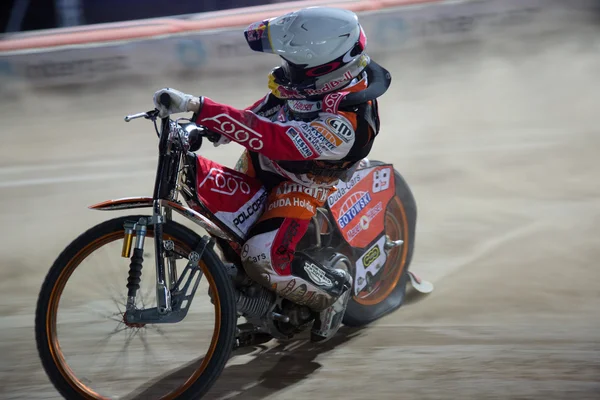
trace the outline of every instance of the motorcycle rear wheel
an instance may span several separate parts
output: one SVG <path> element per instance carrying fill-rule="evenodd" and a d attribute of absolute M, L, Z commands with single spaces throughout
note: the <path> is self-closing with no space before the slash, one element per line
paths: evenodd
<path fill-rule="evenodd" d="M 61 395 L 68 399 L 103 399 L 112 397 L 114 386 L 129 392 L 126 397 L 173 399 L 198 399 L 207 392 L 222 372 L 234 346 L 236 323 L 236 309 L 233 287 L 227 274 L 216 262 L 216 253 L 209 247 L 204 251 L 199 266 L 211 292 L 214 304 L 206 306 L 214 309 L 214 324 L 211 328 L 212 336 L 205 356 L 193 360 L 184 365 L 161 374 L 158 382 L 148 382 L 145 375 L 133 370 L 133 376 L 144 381 L 141 385 L 109 370 L 115 382 L 109 384 L 104 395 L 89 387 L 95 377 L 91 375 L 76 376 L 66 359 L 86 358 L 78 354 L 65 358 L 57 333 L 57 316 L 64 289 L 73 274 L 83 262 L 97 250 L 115 241 L 120 245 L 124 235 L 123 225 L 125 221 L 137 221 L 142 215 L 117 218 L 98 224 L 79 236 L 60 254 L 49 271 L 39 293 L 36 312 L 35 329 L 38 352 L 43 366 L 50 380 Z M 173 240 L 177 252 L 188 255 L 200 242 L 200 237 L 189 229 L 173 221 L 169 221 L 163 225 L 165 239 Z M 99 313 L 96 304 L 107 304 L 98 299 L 85 301 L 86 288 L 75 287 L 81 297 L 77 302 L 63 301 L 65 307 L 78 308 L 82 319 L 89 318 L 89 313 Z M 160 333 L 159 344 L 163 337 L 166 342 L 168 337 L 164 334 L 166 326 L 174 327 L 195 316 L 189 313 L 184 321 L 175 324 L 159 324 L 140 327 L 124 323 L 123 312 L 105 318 L 121 321 L 124 330 L 154 328 Z M 162 366 L 166 354 L 144 342 L 140 353 L 157 353 L 158 363 L 134 363 L 136 367 L 147 371 L 156 366 Z M 118 274 L 122 274 L 122 286 L 113 286 L 118 293 L 126 294 L 127 273 L 129 260 L 121 258 Z M 101 325 L 88 325 L 84 322 L 78 322 L 76 316 L 74 324 L 71 317 L 70 325 L 75 329 L 86 329 L 91 334 L 108 321 L 101 321 Z M 148 273 L 154 270 L 154 258 L 145 257 L 143 272 Z M 113 354 L 104 352 L 106 342 L 99 357 L 89 359 L 90 365 L 100 359 L 108 359 Z M 179 348 L 179 353 L 168 354 L 179 364 L 177 356 L 181 357 L 186 351 Z M 72 335 L 84 343 L 88 335 Z M 149 225 L 147 238 L 153 237 L 153 226 Z M 183 348 L 195 349 L 186 342 L 182 344 Z M 145 249 L 153 246 L 151 240 L 146 242 Z M 78 346 L 84 352 L 92 346 Z M 106 263 L 101 263 L 101 272 L 106 270 Z M 198 301 L 199 287 L 192 306 Z M 129 352 L 126 363 L 129 367 Z M 100 374 L 101 379 L 107 375 Z"/>

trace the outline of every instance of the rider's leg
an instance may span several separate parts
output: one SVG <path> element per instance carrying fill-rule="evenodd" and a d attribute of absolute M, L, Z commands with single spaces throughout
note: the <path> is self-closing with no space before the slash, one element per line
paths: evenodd
<path fill-rule="evenodd" d="M 284 182 L 271 190 L 267 203 L 265 213 L 250 231 L 242 252 L 242 262 L 247 274 L 256 281 L 294 303 L 305 305 L 318 313 L 313 330 L 313 340 L 323 340 L 332 336 L 339 328 L 350 290 L 351 282 L 350 275 L 344 270 L 327 268 L 301 252 L 295 253 L 296 246 L 306 232 L 312 217 L 316 211 L 317 207 L 322 206 L 327 194 L 311 192 L 311 188 L 303 188 L 289 182 Z"/>

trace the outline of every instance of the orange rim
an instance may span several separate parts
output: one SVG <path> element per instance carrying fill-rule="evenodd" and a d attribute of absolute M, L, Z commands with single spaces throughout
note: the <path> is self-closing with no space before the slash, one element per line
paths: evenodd
<path fill-rule="evenodd" d="M 408 233 L 408 224 L 405 211 L 402 203 L 396 195 L 386 210 L 385 225 L 385 234 L 392 240 L 403 240 L 404 244 L 400 248 L 394 247 L 388 252 L 386 264 L 378 274 L 379 277 L 375 285 L 369 292 L 363 291 L 352 297 L 356 302 L 362 305 L 371 306 L 378 304 L 387 298 L 390 293 L 395 289 L 401 277 L 405 266 L 408 249 L 409 234 Z"/>
<path fill-rule="evenodd" d="M 124 231 L 120 230 L 103 236 L 90 243 L 76 254 L 62 270 L 50 296 L 48 310 L 46 316 L 46 331 L 49 349 L 54 363 L 67 383 L 83 397 L 89 399 L 107 399 L 83 384 L 75 375 L 68 365 L 62 353 L 56 333 L 56 322 L 59 300 L 69 278 L 80 263 L 95 250 L 113 241 L 124 238 Z M 208 282 L 214 297 L 215 315 L 215 327 L 209 349 L 200 366 L 186 381 L 182 386 L 160 398 L 165 400 L 177 398 L 194 383 L 203 373 L 215 352 L 220 331 L 221 309 L 220 301 L 214 280 L 204 262 L 201 261 L 199 265 Z M 189 247 L 169 235 L 164 234 L 164 237 L 172 240 L 187 252 L 192 251 Z M 147 237 L 153 237 L 153 231 L 148 230 Z"/>

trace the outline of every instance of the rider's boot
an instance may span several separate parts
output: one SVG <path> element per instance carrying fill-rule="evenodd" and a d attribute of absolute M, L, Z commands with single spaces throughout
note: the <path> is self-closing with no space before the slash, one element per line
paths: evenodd
<path fill-rule="evenodd" d="M 352 281 L 352 277 L 347 271 L 337 268 L 329 268 L 318 263 L 313 259 L 300 252 L 296 254 L 292 263 L 292 269 L 294 273 L 311 282 L 329 294 L 336 299 L 334 302 L 320 312 L 315 312 L 315 320 L 311 332 L 311 341 L 316 342 L 323 342 L 328 340 L 336 334 L 341 325 L 351 293 Z"/>
<path fill-rule="evenodd" d="M 335 270 L 344 273 L 348 276 L 349 287 L 345 291 L 333 304 L 318 314 L 315 319 L 311 332 L 311 342 L 324 342 L 332 338 L 337 332 L 341 326 L 351 293 L 351 284 L 352 278 L 345 271 L 337 269 L 339 270 Z"/>

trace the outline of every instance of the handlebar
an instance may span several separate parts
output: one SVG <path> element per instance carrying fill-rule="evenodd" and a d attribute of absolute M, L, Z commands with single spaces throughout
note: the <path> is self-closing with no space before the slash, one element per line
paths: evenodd
<path fill-rule="evenodd" d="M 129 122 L 132 120 L 140 118 L 150 119 L 154 119 L 158 117 L 159 110 L 155 109 L 150 111 L 128 115 L 124 118 L 125 122 Z M 162 93 L 159 99 L 160 103 L 168 109 L 171 103 L 171 99 L 168 93 Z"/>
<path fill-rule="evenodd" d="M 152 119 L 156 117 L 158 114 L 158 110 L 151 110 L 153 111 L 144 112 L 125 116 L 124 120 L 126 121 L 124 122 L 129 122 L 132 120 L 140 118 Z"/>
<path fill-rule="evenodd" d="M 185 150 L 196 151 L 200 148 L 202 141 L 202 137 L 206 137 L 211 142 L 217 142 L 221 135 L 218 133 L 210 131 L 205 127 L 194 124 L 192 129 L 182 126 L 175 121 L 170 120 L 169 116 L 163 119 L 161 131 L 169 128 L 167 132 L 175 131 L 177 140 L 181 144 L 185 143 Z M 150 111 L 128 115 L 124 118 L 125 122 L 129 122 L 135 119 L 143 118 L 151 120 L 155 122 L 159 115 L 159 109 L 150 110 Z M 160 104 L 168 109 L 171 104 L 171 98 L 168 93 L 162 93 L 159 98 Z M 168 132 L 164 140 L 170 141 L 170 135 Z M 160 138 L 162 133 L 157 129 L 157 133 Z"/>

